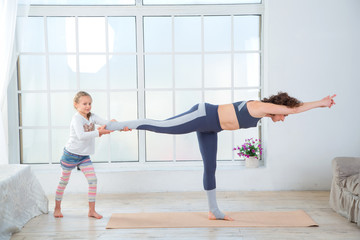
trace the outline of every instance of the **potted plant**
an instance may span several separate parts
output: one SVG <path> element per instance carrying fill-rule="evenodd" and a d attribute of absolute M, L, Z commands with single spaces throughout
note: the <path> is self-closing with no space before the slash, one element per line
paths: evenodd
<path fill-rule="evenodd" d="M 262 154 L 261 140 L 259 139 L 255 139 L 251 138 L 249 139 L 245 139 L 245 143 L 244 144 L 233 149 L 234 151 L 238 151 L 237 153 L 239 157 L 244 157 L 245 159 L 245 166 L 251 168 L 258 167 L 259 165 L 259 161 L 260 157 Z"/>

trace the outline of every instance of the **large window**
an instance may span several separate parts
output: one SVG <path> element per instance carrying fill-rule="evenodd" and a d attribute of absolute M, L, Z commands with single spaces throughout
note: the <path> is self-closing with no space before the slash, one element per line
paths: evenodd
<path fill-rule="evenodd" d="M 238 5 L 229 5 L 219 13 L 214 6 L 204 8 L 195 14 L 191 6 L 175 10 L 169 7 L 147 10 L 146 6 L 126 7 L 126 12 L 119 7 L 119 14 L 105 7 L 85 16 L 82 7 L 72 8 L 71 15 L 67 16 L 66 8 L 57 7 L 56 14 L 47 14 L 45 8 L 35 9 L 27 21 L 27 28 L 19 59 L 18 83 L 19 115 L 19 148 L 22 163 L 58 163 L 64 146 L 68 138 L 70 120 L 75 112 L 72 102 L 73 97 L 78 90 L 88 91 L 93 97 L 93 112 L 107 119 L 128 120 L 143 118 L 165 119 L 185 111 L 200 102 L 208 102 L 214 104 L 223 104 L 243 100 L 258 100 L 262 95 L 262 8 L 242 8 Z M 111 134 L 96 140 L 96 154 L 91 158 L 95 162 L 109 162 L 200 161 L 201 157 L 199 152 L 195 133 L 174 136 L 141 131 L 134 131 Z M 261 123 L 257 128 L 235 131 L 224 131 L 218 134 L 218 160 L 229 161 L 239 160 L 231 149 L 250 137 L 258 138 L 261 134 Z M 88 7 L 85 12 L 92 12 L 92 8 Z"/>

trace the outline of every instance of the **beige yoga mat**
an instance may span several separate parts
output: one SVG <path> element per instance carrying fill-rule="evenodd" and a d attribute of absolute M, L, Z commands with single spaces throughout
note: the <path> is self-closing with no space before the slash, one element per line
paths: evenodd
<path fill-rule="evenodd" d="M 303 210 L 298 210 L 294 211 L 278 211 L 274 212 L 262 211 L 240 212 L 232 212 L 227 214 L 236 220 L 234 221 L 230 221 L 208 220 L 206 212 L 168 212 L 146 213 L 113 213 L 106 227 L 108 229 L 126 229 L 149 228 L 188 228 L 211 227 L 309 227 L 318 226 L 318 224 L 312 220 L 310 216 L 306 214 Z"/>

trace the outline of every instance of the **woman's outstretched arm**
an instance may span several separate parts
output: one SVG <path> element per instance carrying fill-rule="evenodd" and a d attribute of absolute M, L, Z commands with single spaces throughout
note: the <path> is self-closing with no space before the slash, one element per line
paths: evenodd
<path fill-rule="evenodd" d="M 310 102 L 306 102 L 301 105 L 300 106 L 295 108 L 295 113 L 299 113 L 304 112 L 310 110 L 314 108 L 326 107 L 330 108 L 334 105 L 336 104 L 334 100 L 334 99 L 336 96 L 336 94 L 335 94 L 331 96 L 328 96 L 318 101 Z"/>
<path fill-rule="evenodd" d="M 295 114 L 307 111 L 316 108 L 324 107 L 328 107 L 331 108 L 335 103 L 334 99 L 337 95 L 335 94 L 331 96 L 328 96 L 322 99 L 317 101 L 307 102 L 301 103 L 300 106 L 291 108 L 283 105 L 280 105 L 271 103 L 259 102 L 261 101 L 248 102 L 253 105 L 248 106 L 250 114 L 255 117 L 262 117 L 270 115 L 279 114 L 284 115 Z"/>

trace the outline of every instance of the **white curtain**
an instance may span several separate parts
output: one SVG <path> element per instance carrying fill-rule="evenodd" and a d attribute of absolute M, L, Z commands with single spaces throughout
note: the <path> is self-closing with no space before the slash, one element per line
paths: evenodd
<path fill-rule="evenodd" d="M 23 17 L 27 16 L 30 3 L 30 0 L 0 0 L 0 114 L 0 164 L 8 164 L 8 144 L 6 131 L 4 121 L 7 117 L 7 113 L 3 112 L 7 110 L 5 104 L 7 97 L 7 91 L 8 85 L 14 70 L 15 70 L 16 61 L 17 57 L 14 49 L 16 41 L 15 33 L 16 23 L 18 15 L 18 9 L 21 9 L 20 13 Z"/>

